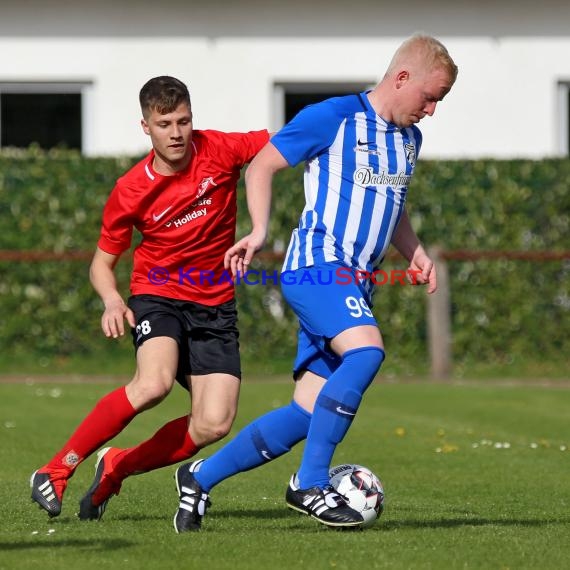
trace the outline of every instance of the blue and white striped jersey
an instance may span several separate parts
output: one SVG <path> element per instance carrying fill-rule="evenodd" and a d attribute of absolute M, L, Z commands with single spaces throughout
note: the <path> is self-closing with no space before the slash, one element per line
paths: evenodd
<path fill-rule="evenodd" d="M 352 268 L 372 272 L 378 267 L 386 253 L 393 233 L 403 212 L 407 191 L 422 141 L 421 133 L 415 125 L 408 128 L 400 128 L 377 115 L 364 93 L 332 98 L 305 108 L 270 140 L 292 167 L 305 160 L 304 183 L 306 204 L 297 227 L 293 232 L 282 271 L 296 269 L 333 261 L 340 261 Z"/>

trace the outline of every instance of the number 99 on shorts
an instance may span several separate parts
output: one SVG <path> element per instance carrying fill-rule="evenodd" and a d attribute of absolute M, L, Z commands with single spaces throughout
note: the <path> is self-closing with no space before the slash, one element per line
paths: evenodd
<path fill-rule="evenodd" d="M 357 298 L 353 296 L 349 296 L 345 298 L 345 303 L 348 309 L 350 316 L 354 318 L 359 318 L 363 316 L 370 317 L 374 317 L 365 299 L 362 297 Z"/>

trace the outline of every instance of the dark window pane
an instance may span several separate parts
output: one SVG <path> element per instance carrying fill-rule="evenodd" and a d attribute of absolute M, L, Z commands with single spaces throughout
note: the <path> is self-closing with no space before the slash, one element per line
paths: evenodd
<path fill-rule="evenodd" d="M 58 146 L 81 150 L 81 94 L 77 93 L 67 94 L 56 94 L 4 93 L 0 95 L 1 107 L 1 146 L 28 147 L 31 143 L 36 143 L 42 148 L 47 149 Z"/>
<path fill-rule="evenodd" d="M 327 93 L 285 93 L 285 123 L 289 122 L 295 115 L 307 105 L 316 103 L 340 94 L 338 93 L 325 92 Z"/>
<path fill-rule="evenodd" d="M 348 93 L 341 93 L 324 92 L 320 93 L 285 93 L 285 123 L 289 122 L 298 112 L 308 105 L 316 103 L 335 96 L 344 95 Z"/>

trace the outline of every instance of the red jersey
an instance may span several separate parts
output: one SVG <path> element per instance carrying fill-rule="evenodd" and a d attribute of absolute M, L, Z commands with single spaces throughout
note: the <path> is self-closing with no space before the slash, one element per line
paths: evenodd
<path fill-rule="evenodd" d="M 130 287 L 132 295 L 147 294 L 192 301 L 211 306 L 231 300 L 235 295 L 231 276 L 223 267 L 224 253 L 235 243 L 236 211 L 236 189 L 241 170 L 270 139 L 267 130 L 244 133 L 225 133 L 209 130 L 195 130 L 192 137 L 193 155 L 185 170 L 170 176 L 164 176 L 152 170 L 154 151 L 119 178 L 104 207 L 102 227 L 98 247 L 107 253 L 118 255 L 131 247 L 133 226 L 142 234 L 142 242 L 135 248 Z"/>

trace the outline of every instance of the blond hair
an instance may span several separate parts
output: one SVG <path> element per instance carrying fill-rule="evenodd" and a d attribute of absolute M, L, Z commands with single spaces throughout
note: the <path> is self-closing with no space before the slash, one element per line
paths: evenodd
<path fill-rule="evenodd" d="M 431 71 L 435 69 L 442 69 L 447 73 L 452 83 L 456 80 L 458 69 L 445 46 L 438 40 L 428 35 L 416 33 L 402 43 L 395 53 L 390 63 L 386 72 L 386 76 L 397 73 L 399 67 L 403 65 L 416 64 L 426 71 Z"/>

